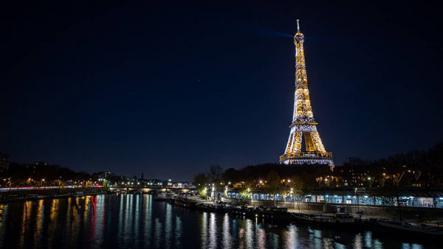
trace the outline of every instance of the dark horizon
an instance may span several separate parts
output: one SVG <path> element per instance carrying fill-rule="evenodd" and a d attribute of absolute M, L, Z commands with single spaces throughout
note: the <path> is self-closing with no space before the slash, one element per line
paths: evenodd
<path fill-rule="evenodd" d="M 299 17 L 304 35 L 308 78 L 314 115 L 325 147 L 334 154 L 335 163 L 340 164 L 350 157 L 377 159 L 396 153 L 419 149 L 427 149 L 443 140 L 442 82 L 440 74 L 443 70 L 442 27 L 437 7 L 419 1 L 403 5 L 371 3 L 312 4 L 300 2 L 281 5 L 266 4 L 261 2 L 219 6 L 204 4 L 166 6 L 140 2 L 125 3 L 114 1 L 99 4 L 78 1 L 70 3 L 31 3 L 25 6 L 13 4 L 1 10 L 3 38 L 0 44 L 2 55 L 0 102 L 0 152 L 8 153 L 13 161 L 28 162 L 41 160 L 88 172 L 107 170 L 120 174 L 179 179 L 187 179 L 215 164 L 226 168 L 278 161 L 286 144 L 293 107 L 294 75 L 294 48 L 292 36 L 296 29 L 295 20 Z"/>

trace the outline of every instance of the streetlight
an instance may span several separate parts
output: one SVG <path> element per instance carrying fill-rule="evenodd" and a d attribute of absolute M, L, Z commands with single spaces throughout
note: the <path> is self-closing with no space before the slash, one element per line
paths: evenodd
<path fill-rule="evenodd" d="M 290 195 L 291 195 L 294 206 L 294 210 L 295 208 L 295 203 L 294 190 L 292 186 L 290 189 Z"/>
<path fill-rule="evenodd" d="M 212 184 L 211 192 L 211 196 L 213 199 L 215 203 L 215 198 L 216 200 L 215 195 L 215 188 L 214 184 Z"/>

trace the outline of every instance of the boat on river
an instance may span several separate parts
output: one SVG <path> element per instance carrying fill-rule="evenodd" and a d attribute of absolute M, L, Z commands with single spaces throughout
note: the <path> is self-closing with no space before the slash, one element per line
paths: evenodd
<path fill-rule="evenodd" d="M 418 234 L 435 236 L 441 238 L 442 238 L 443 234 L 443 228 L 442 226 L 438 226 L 423 224 L 410 223 L 405 221 L 397 221 L 381 219 L 374 222 L 379 226 L 382 227 L 382 228 L 397 232 L 406 232 L 412 234 Z"/>

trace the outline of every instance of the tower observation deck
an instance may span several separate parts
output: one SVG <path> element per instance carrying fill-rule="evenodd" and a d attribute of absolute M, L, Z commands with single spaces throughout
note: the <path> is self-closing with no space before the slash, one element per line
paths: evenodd
<path fill-rule="evenodd" d="M 317 123 L 314 118 L 310 99 L 305 61 L 304 49 L 303 45 L 304 41 L 304 35 L 300 31 L 299 21 L 297 18 L 297 31 L 294 36 L 295 52 L 295 93 L 293 118 L 290 127 L 290 133 L 284 154 L 280 156 L 280 163 L 285 164 L 293 164 L 297 165 L 308 164 L 320 164 L 333 166 L 332 153 L 326 151 L 319 134 L 317 130 Z"/>

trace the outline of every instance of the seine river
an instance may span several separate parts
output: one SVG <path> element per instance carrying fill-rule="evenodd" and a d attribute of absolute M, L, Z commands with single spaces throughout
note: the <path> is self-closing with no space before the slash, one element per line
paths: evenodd
<path fill-rule="evenodd" d="M 379 234 L 369 231 L 342 231 L 329 228 L 325 229 L 293 224 L 281 224 L 277 226 L 270 221 L 235 217 L 231 215 L 197 211 L 176 207 L 164 202 L 157 202 L 149 195 L 105 195 L 92 197 L 79 197 L 64 199 L 50 199 L 0 204 L 0 248 L 127 248 L 164 248 L 168 249 L 185 248 L 193 249 L 220 248 L 235 249 L 240 248 L 285 248 L 342 249 L 346 248 L 365 249 L 400 248 L 404 249 L 441 248 L 437 245 L 425 245 L 407 238 L 393 238 L 386 234 Z"/>

